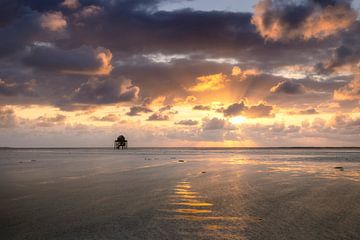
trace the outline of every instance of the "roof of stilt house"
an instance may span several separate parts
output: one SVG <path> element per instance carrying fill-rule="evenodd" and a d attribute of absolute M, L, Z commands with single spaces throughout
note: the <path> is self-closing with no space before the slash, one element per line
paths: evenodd
<path fill-rule="evenodd" d="M 116 141 L 120 141 L 118 142 L 122 141 L 126 141 L 125 137 L 122 135 L 121 135 L 117 137 Z"/>

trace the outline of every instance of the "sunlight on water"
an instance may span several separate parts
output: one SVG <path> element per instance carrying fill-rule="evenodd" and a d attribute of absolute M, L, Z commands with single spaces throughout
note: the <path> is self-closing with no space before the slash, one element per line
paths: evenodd
<path fill-rule="evenodd" d="M 165 215 L 160 219 L 177 223 L 178 234 L 185 238 L 193 238 L 197 236 L 201 238 L 222 239 L 247 239 L 240 234 L 246 227 L 245 221 L 253 222 L 254 218 L 249 217 L 223 216 L 219 215 L 219 212 L 214 211 L 214 204 L 204 199 L 199 192 L 193 190 L 192 184 L 186 180 L 175 184 L 174 188 L 172 189 L 173 194 L 169 195 L 169 199 L 167 208 L 161 210 Z M 181 226 L 192 226 L 191 228 L 187 227 L 183 229 Z M 196 222 L 195 226 L 190 222 Z"/>

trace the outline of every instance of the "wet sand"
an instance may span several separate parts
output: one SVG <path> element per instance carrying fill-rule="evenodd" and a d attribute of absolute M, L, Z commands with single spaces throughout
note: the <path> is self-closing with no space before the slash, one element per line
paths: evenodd
<path fill-rule="evenodd" d="M 360 151 L 355 149 L 351 150 L 332 149 L 310 150 L 251 150 L 131 149 L 124 151 L 115 151 L 108 149 L 50 149 L 16 150 L 0 150 L 0 239 L 181 239 L 359 239 L 360 232 Z"/>

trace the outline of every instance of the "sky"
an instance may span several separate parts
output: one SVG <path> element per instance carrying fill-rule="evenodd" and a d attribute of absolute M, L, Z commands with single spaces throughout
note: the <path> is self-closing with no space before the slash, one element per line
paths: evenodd
<path fill-rule="evenodd" d="M 359 76 L 360 42 L 359 1 L 343 0 L 261 0 L 257 1 L 243 0 L 75 0 L 0 0 L 0 147 L 111 147 L 116 137 L 121 134 L 126 136 L 131 147 L 221 147 L 360 146 L 360 80 Z"/>

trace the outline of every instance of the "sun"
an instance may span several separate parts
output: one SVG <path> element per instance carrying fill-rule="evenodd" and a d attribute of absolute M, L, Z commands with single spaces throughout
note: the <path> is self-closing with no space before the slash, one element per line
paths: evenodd
<path fill-rule="evenodd" d="M 246 121 L 246 117 L 240 116 L 236 116 L 238 117 L 234 117 L 229 120 L 232 124 L 240 124 Z"/>

